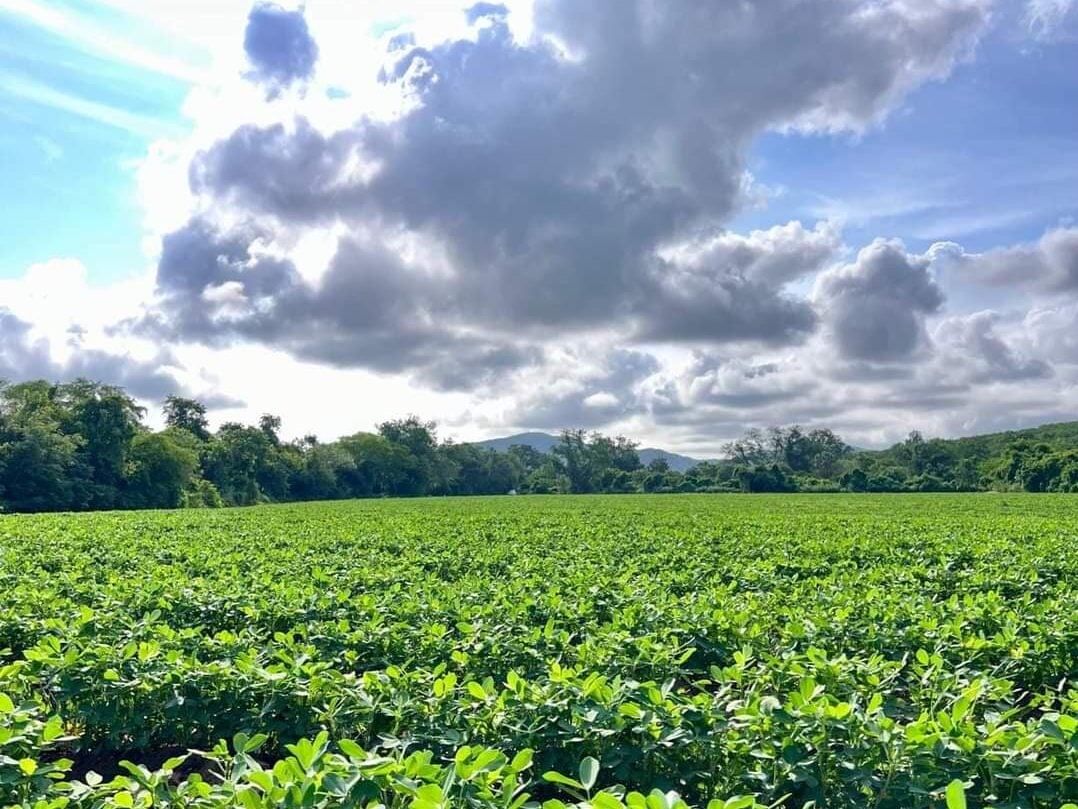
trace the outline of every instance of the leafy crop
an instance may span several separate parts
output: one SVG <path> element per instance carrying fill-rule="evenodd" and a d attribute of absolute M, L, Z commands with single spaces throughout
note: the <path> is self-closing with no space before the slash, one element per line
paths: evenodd
<path fill-rule="evenodd" d="M 333 806 L 512 809 L 538 804 L 616 809 L 784 807 L 1062 807 L 1078 799 L 1078 511 L 1066 497 L 989 496 L 512 498 L 309 504 L 230 511 L 4 517 L 0 526 L 0 806 Z"/>

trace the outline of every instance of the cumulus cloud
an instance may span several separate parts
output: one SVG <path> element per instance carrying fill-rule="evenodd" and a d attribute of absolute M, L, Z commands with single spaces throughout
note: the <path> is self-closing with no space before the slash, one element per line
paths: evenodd
<path fill-rule="evenodd" d="M 934 332 L 934 341 L 940 352 L 939 370 L 954 378 L 965 379 L 972 383 L 1013 382 L 1046 378 L 1052 375 L 1051 365 L 1040 359 L 1021 355 L 1003 339 L 997 328 L 1004 318 L 998 313 L 986 310 L 966 316 L 947 318 L 940 323 Z"/>
<path fill-rule="evenodd" d="M 983 284 L 1017 287 L 1044 294 L 1066 293 L 1078 290 L 1078 226 L 1049 230 L 1037 243 L 1013 246 L 979 253 L 968 253 L 960 246 L 948 243 L 933 248 L 937 260 L 946 268 L 957 268 L 967 280 Z"/>
<path fill-rule="evenodd" d="M 499 418 L 503 423 L 539 429 L 561 429 L 568 425 L 583 428 L 599 427 L 643 413 L 646 406 L 641 387 L 644 381 L 659 371 L 661 366 L 656 357 L 645 352 L 621 349 L 592 352 L 564 350 L 547 359 L 553 367 L 529 369 L 518 379 L 512 406 Z"/>
<path fill-rule="evenodd" d="M 925 316 L 938 312 L 944 303 L 943 293 L 929 272 L 931 256 L 909 254 L 901 242 L 878 239 L 860 252 L 854 262 L 834 267 L 819 276 L 813 293 L 835 346 L 844 358 L 872 362 L 906 361 L 914 357 L 926 343 Z"/>
<path fill-rule="evenodd" d="M 0 308 L 0 379 L 19 380 L 47 375 L 47 371 L 51 369 L 51 360 L 47 343 L 32 336 L 32 324 L 21 320 L 8 310 Z"/>
<path fill-rule="evenodd" d="M 1052 362 L 1073 365 L 1078 364 L 1078 303 L 1071 300 L 1063 300 L 1046 305 L 1033 307 L 1023 318 L 1020 331 L 1021 339 L 1028 344 L 1030 353 Z"/>
<path fill-rule="evenodd" d="M 318 48 L 309 31 L 303 10 L 289 10 L 271 2 L 259 2 L 253 7 L 248 18 L 244 41 L 244 49 L 252 69 L 249 77 L 267 86 L 272 95 L 296 82 L 306 80 L 313 75 L 318 56 Z"/>
<path fill-rule="evenodd" d="M 163 367 L 161 361 L 145 362 L 125 354 L 116 354 L 96 349 L 75 349 L 66 361 L 58 361 L 53 358 L 48 341 L 34 335 L 32 324 L 19 318 L 7 309 L 0 307 L 0 379 L 11 382 L 17 382 L 42 378 L 55 381 L 68 381 L 78 378 L 85 378 L 121 386 L 138 398 L 158 401 L 173 393 L 179 392 L 180 387 L 175 378 Z"/>
<path fill-rule="evenodd" d="M 625 344 L 680 343 L 710 346 L 747 341 L 776 346 L 801 342 L 818 327 L 812 303 L 787 287 L 826 266 L 840 246 L 837 231 L 825 224 L 809 230 L 797 222 L 739 237 L 725 229 L 746 198 L 745 153 L 755 137 L 768 130 L 859 131 L 879 120 L 914 86 L 945 74 L 971 47 L 988 18 L 988 0 L 858 3 L 850 0 L 738 3 L 537 0 L 527 37 L 516 36 L 507 7 L 481 2 L 465 15 L 471 28 L 465 37 L 432 42 L 401 32 L 390 38 L 381 80 L 401 98 L 398 115 L 363 115 L 346 127 L 327 127 L 303 115 L 269 124 L 246 124 L 197 155 L 188 172 L 199 214 L 165 241 L 158 274 L 159 307 L 145 322 L 177 339 L 213 344 L 251 340 L 336 366 L 410 371 L 437 388 L 460 389 L 488 383 L 515 368 L 546 361 L 541 345 L 599 331 L 618 333 Z M 309 77 L 315 61 L 301 13 L 261 5 L 251 14 L 247 55 L 265 78 L 278 84 Z M 298 234 L 336 229 L 346 234 L 321 279 L 300 275 L 284 246 Z"/>

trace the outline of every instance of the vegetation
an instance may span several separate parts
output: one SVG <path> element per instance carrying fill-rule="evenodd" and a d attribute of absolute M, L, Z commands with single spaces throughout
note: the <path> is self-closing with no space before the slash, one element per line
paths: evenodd
<path fill-rule="evenodd" d="M 607 809 L 668 809 L 688 805 L 912 809 L 943 806 L 1057 808 L 1078 798 L 1078 512 L 1061 497 L 931 495 L 792 497 L 631 497 L 398 500 L 275 506 L 239 510 L 0 517 L 0 805 L 42 807 L 238 806 L 476 807 L 514 809 L 544 801 Z"/>
<path fill-rule="evenodd" d="M 313 436 L 289 443 L 280 439 L 281 419 L 265 414 L 254 427 L 228 422 L 211 434 L 205 407 L 197 401 L 171 396 L 164 405 L 165 430 L 155 433 L 143 426 L 144 411 L 119 388 L 83 380 L 59 386 L 42 381 L 0 386 L 0 511 L 23 512 L 234 506 L 271 502 L 439 495 L 737 492 L 931 492 L 991 490 L 1045 492 L 1078 492 L 1078 423 L 956 441 L 926 440 L 918 433 L 884 452 L 855 451 L 831 430 L 794 427 L 751 431 L 725 447 L 726 459 L 699 463 L 685 472 L 673 471 L 661 457 L 642 465 L 637 444 L 627 439 L 566 429 L 549 453 L 519 444 L 500 451 L 438 440 L 436 425 L 413 416 L 380 424 L 375 433 L 359 433 L 325 444 Z"/>

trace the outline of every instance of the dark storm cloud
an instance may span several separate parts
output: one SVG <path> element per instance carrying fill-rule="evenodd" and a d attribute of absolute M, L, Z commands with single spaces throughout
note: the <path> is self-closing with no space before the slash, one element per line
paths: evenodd
<path fill-rule="evenodd" d="M 745 153 L 754 138 L 769 128 L 857 129 L 874 121 L 915 84 L 945 72 L 985 23 L 988 5 L 980 0 L 864 4 L 848 0 L 767 1 L 752 3 L 539 0 L 535 10 L 535 36 L 527 43 L 512 39 L 503 8 L 483 2 L 469 12 L 476 36 L 427 48 L 395 36 L 382 78 L 413 100 L 411 110 L 395 121 L 362 120 L 337 134 L 323 134 L 302 118 L 290 126 L 243 127 L 195 159 L 190 172 L 192 188 L 209 204 L 232 211 L 231 221 L 258 221 L 261 227 L 216 234 L 197 220 L 167 240 L 158 279 L 164 305 L 156 318 L 179 338 L 201 341 L 254 339 L 334 365 L 429 371 L 436 386 L 466 387 L 485 377 L 470 374 L 486 362 L 495 370 L 538 358 L 528 344 L 600 330 L 618 331 L 625 341 L 795 343 L 813 331 L 818 321 L 809 303 L 784 291 L 784 284 L 818 270 L 837 245 L 817 232 L 793 228 L 786 238 L 707 251 L 688 262 L 666 255 L 663 249 L 719 232 L 743 202 Z M 346 238 L 328 276 L 318 285 L 306 283 L 283 262 L 257 256 L 251 246 L 277 229 L 339 225 L 379 236 L 381 245 Z M 394 244 L 402 239 L 428 247 L 406 264 Z M 459 372 L 446 357 L 460 351 Z"/>
<path fill-rule="evenodd" d="M 78 378 L 85 378 L 123 387 L 135 397 L 156 401 L 179 391 L 180 387 L 175 379 L 157 362 L 146 362 L 124 355 L 76 347 L 66 362 L 53 361 L 46 341 L 33 339 L 31 325 L 4 309 L 0 309 L 0 379 L 15 382 L 36 379 L 46 379 L 52 381 L 68 381 Z"/>
<path fill-rule="evenodd" d="M 872 362 L 893 362 L 911 359 L 926 344 L 925 317 L 939 311 L 944 301 L 944 295 L 928 271 L 931 261 L 928 257 L 908 254 L 900 242 L 878 240 L 860 252 L 855 262 L 833 268 L 817 279 L 815 296 L 835 346 L 844 358 Z"/>
<path fill-rule="evenodd" d="M 287 10 L 276 4 L 263 2 L 255 5 L 249 14 L 244 41 L 244 49 L 253 69 L 250 77 L 268 86 L 273 93 L 295 82 L 309 79 L 313 74 L 318 55 L 317 45 L 311 36 L 302 10 Z"/>

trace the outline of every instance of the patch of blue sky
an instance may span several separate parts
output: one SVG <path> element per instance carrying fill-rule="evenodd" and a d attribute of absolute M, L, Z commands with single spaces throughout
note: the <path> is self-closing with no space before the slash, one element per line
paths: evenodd
<path fill-rule="evenodd" d="M 0 222 L 0 278 L 21 275 L 30 264 L 60 256 L 77 256 L 87 264 L 93 278 L 105 281 L 142 270 L 146 262 L 141 252 L 141 219 L 131 165 L 156 137 L 181 135 L 186 129 L 179 111 L 189 84 L 174 76 L 133 66 L 121 56 L 106 54 L 65 36 L 55 25 L 39 25 L 40 20 L 0 13 L 0 114 L 5 122 L 0 139 L 5 164 L 2 197 L 5 215 Z"/>
<path fill-rule="evenodd" d="M 1044 43 L 1024 48 L 999 31 L 983 42 L 974 61 L 960 65 L 948 80 L 923 86 L 884 124 L 860 137 L 767 134 L 754 145 L 750 168 L 758 182 L 772 191 L 766 208 L 747 211 L 732 225 L 737 229 L 763 227 L 792 218 L 846 220 L 846 240 L 859 246 L 878 236 L 902 238 L 911 249 L 920 250 L 937 241 L 955 241 L 974 251 L 1036 239 L 1047 229 L 1078 219 L 1078 198 L 1073 194 L 1078 175 L 1078 52 L 1068 43 Z"/>
<path fill-rule="evenodd" d="M 407 16 L 403 16 L 377 21 L 370 26 L 370 32 L 373 38 L 380 38 L 386 34 L 408 25 L 414 22 L 414 18 Z"/>

